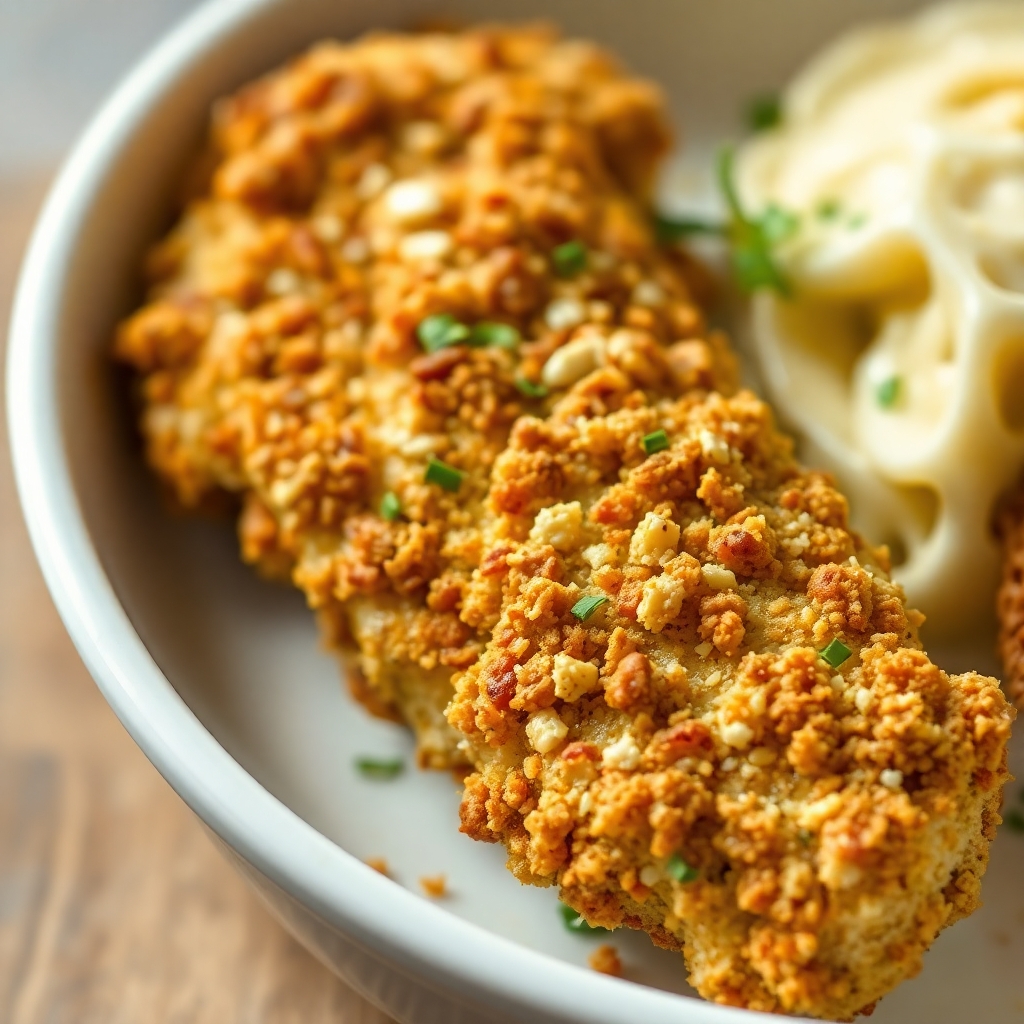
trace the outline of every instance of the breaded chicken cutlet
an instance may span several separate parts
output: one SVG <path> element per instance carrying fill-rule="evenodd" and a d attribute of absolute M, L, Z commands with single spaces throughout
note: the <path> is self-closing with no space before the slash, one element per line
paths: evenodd
<path fill-rule="evenodd" d="M 800 468 L 764 404 L 748 393 L 651 401 L 611 370 L 595 373 L 546 419 L 521 418 L 492 476 L 489 562 L 503 563 L 503 586 L 486 588 L 498 622 L 482 659 L 458 679 L 449 718 L 467 736 L 477 771 L 466 780 L 462 829 L 475 838 L 506 843 L 510 867 L 523 882 L 559 885 L 562 898 L 594 925 L 642 927 L 662 946 L 684 950 L 693 985 L 708 999 L 754 1009 L 848 1020 L 920 968 L 922 955 L 942 928 L 974 910 L 996 825 L 1012 715 L 995 680 L 972 674 L 951 677 L 930 662 L 916 638 L 921 616 L 907 610 L 884 551 L 871 548 L 848 528 L 846 502 L 825 477 Z"/>
<path fill-rule="evenodd" d="M 600 351 L 641 384 L 666 392 L 729 383 L 733 362 L 718 339 L 703 340 L 703 317 L 693 297 L 704 278 L 684 256 L 655 245 L 645 199 L 670 136 L 661 98 L 654 86 L 623 75 L 609 55 L 587 43 L 559 40 L 548 28 L 526 27 L 416 36 L 377 35 L 348 46 L 328 42 L 221 103 L 215 111 L 205 174 L 176 227 L 150 256 L 150 301 L 121 327 L 115 353 L 142 374 L 142 427 L 149 461 L 185 507 L 197 507 L 226 491 L 241 496 L 240 537 L 244 559 L 303 588 L 333 643 L 355 638 L 365 679 L 358 694 L 377 709 L 394 709 L 417 730 L 421 762 L 440 768 L 461 760 L 444 717 L 452 672 L 474 663 L 486 637 L 461 598 L 480 557 L 478 529 L 491 466 L 521 413 L 538 410 L 597 364 L 596 340 L 615 339 Z"/>
<path fill-rule="evenodd" d="M 1007 692 L 1017 707 L 1024 707 L 1024 490 L 1019 488 L 1003 505 L 997 516 L 997 532 L 1003 548 L 1002 578 L 996 604 L 999 630 L 998 639 L 998 651 L 1003 664 L 1004 680 Z"/>
<path fill-rule="evenodd" d="M 915 620 L 887 575 L 885 558 L 847 530 L 845 503 L 826 480 L 798 468 L 760 401 L 736 390 L 732 357 L 701 316 L 702 272 L 679 251 L 659 248 L 651 232 L 647 190 L 670 136 L 657 90 L 623 74 L 601 50 L 532 28 L 370 38 L 349 46 L 325 44 L 225 101 L 215 113 L 208 162 L 179 223 L 152 255 L 150 301 L 121 327 L 116 354 L 139 371 L 147 458 L 184 507 L 197 508 L 237 494 L 243 557 L 304 590 L 333 644 L 353 639 L 362 659 L 365 701 L 400 713 L 417 732 L 423 764 L 472 762 L 463 827 L 476 837 L 507 842 L 513 868 L 524 881 L 561 884 L 564 898 L 595 923 L 643 927 L 661 944 L 685 949 L 695 985 L 708 998 L 757 1008 L 842 1016 L 860 1010 L 912 971 L 938 929 L 973 909 L 997 813 L 1010 717 L 993 680 L 946 676 L 918 649 Z"/>

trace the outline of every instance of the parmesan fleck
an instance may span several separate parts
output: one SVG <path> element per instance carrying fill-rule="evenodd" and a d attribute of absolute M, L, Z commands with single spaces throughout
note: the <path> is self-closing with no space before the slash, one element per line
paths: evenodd
<path fill-rule="evenodd" d="M 535 712 L 531 714 L 525 727 L 527 738 L 534 749 L 541 754 L 548 753 L 557 747 L 567 735 L 568 728 L 555 711 L 549 707 Z"/>
<path fill-rule="evenodd" d="M 529 534 L 531 541 L 548 544 L 560 551 L 567 551 L 578 546 L 583 520 L 581 503 L 577 502 L 558 504 L 539 510 Z"/>
<path fill-rule="evenodd" d="M 635 740 L 631 734 L 627 732 L 617 740 L 605 748 L 602 755 L 602 762 L 604 766 L 614 769 L 631 770 L 637 767 L 640 761 L 641 754 Z"/>
<path fill-rule="evenodd" d="M 738 585 L 736 577 L 733 571 L 714 563 L 708 563 L 701 566 L 701 574 L 704 581 L 713 589 L 718 590 L 735 589 Z"/>
<path fill-rule="evenodd" d="M 579 660 L 564 653 L 559 653 L 554 656 L 553 678 L 555 694 L 558 698 L 568 702 L 575 701 L 596 687 L 598 680 L 598 668 L 591 663 Z"/>

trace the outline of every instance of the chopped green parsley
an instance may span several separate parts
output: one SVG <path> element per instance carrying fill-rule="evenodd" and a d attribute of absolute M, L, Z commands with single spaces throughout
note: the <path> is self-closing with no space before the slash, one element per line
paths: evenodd
<path fill-rule="evenodd" d="M 398 758 L 390 759 L 380 759 L 368 757 L 358 757 L 355 762 L 357 770 L 365 777 L 380 780 L 390 780 L 395 778 L 404 771 L 404 761 Z"/>
<path fill-rule="evenodd" d="M 515 384 L 520 393 L 528 398 L 537 399 L 545 397 L 548 393 L 547 387 L 541 383 L 531 381 L 525 378 L 517 377 L 515 380 Z"/>
<path fill-rule="evenodd" d="M 603 927 L 590 925 L 583 916 L 570 907 L 561 903 L 559 909 L 565 927 L 572 932 L 584 935 L 597 935 L 609 931 Z"/>
<path fill-rule="evenodd" d="M 468 344 L 479 347 L 498 347 L 512 350 L 517 347 L 521 339 L 520 332 L 514 326 L 500 322 L 490 322 L 484 321 L 471 326 L 468 340 Z"/>
<path fill-rule="evenodd" d="M 460 322 L 450 313 L 443 313 L 426 317 L 417 327 L 417 337 L 424 349 L 431 353 L 450 346 L 466 341 L 470 338 L 470 329 L 464 324 Z"/>
<path fill-rule="evenodd" d="M 425 470 L 424 479 L 427 483 L 437 484 L 445 490 L 453 493 L 459 491 L 464 476 L 463 472 L 436 458 L 431 458 Z"/>
<path fill-rule="evenodd" d="M 833 668 L 838 668 L 852 656 L 852 651 L 839 638 L 834 638 L 820 653 L 821 657 Z"/>
<path fill-rule="evenodd" d="M 575 240 L 558 245 L 552 252 L 551 256 L 555 271 L 557 275 L 564 278 L 575 277 L 585 269 L 587 264 L 587 250 L 582 242 Z"/>
<path fill-rule="evenodd" d="M 876 389 L 875 396 L 878 403 L 883 409 L 892 409 L 898 401 L 900 397 L 902 389 L 902 381 L 899 376 L 893 375 L 880 383 Z"/>
<path fill-rule="evenodd" d="M 774 247 L 792 235 L 799 226 L 798 217 L 774 204 L 769 205 L 760 217 L 753 217 L 744 210 L 734 181 L 734 151 L 728 146 L 721 152 L 718 162 L 718 180 L 731 218 L 727 234 L 730 245 L 732 269 L 740 287 L 749 292 L 766 288 L 788 297 L 792 292 L 791 283 L 777 264 L 773 251 Z"/>
<path fill-rule="evenodd" d="M 693 216 L 673 216 L 665 214 L 657 214 L 654 219 L 655 234 L 658 241 L 663 244 L 669 244 L 684 238 L 699 235 L 724 235 L 726 230 L 724 224 Z"/>
<path fill-rule="evenodd" d="M 838 200 L 831 198 L 820 200 L 816 208 L 816 216 L 820 219 L 826 221 L 831 221 L 837 219 L 841 212 L 841 206 Z"/>
<path fill-rule="evenodd" d="M 417 328 L 417 337 L 424 349 L 431 353 L 456 344 L 465 343 L 475 347 L 499 347 L 507 349 L 516 349 L 521 339 L 520 332 L 513 326 L 505 323 L 484 321 L 470 327 L 458 320 L 449 312 L 426 317 Z"/>
<path fill-rule="evenodd" d="M 670 444 L 666 431 L 662 428 L 646 435 L 642 439 L 642 445 L 646 454 L 650 455 L 668 448 Z"/>
<path fill-rule="evenodd" d="M 676 881 L 682 884 L 687 884 L 696 880 L 699 876 L 699 871 L 690 865 L 677 853 L 673 853 L 669 858 L 665 867 L 667 874 Z"/>
<path fill-rule="evenodd" d="M 602 595 L 589 595 L 581 598 L 571 607 L 571 614 L 576 617 L 580 622 L 585 621 L 600 607 L 609 601 L 609 597 Z"/>
<path fill-rule="evenodd" d="M 388 491 L 384 495 L 381 501 L 380 510 L 380 514 L 386 521 L 393 522 L 401 515 L 401 502 L 397 495 L 392 491 Z"/>
<path fill-rule="evenodd" d="M 1018 809 L 1009 809 L 1002 818 L 1007 827 L 1016 832 L 1024 833 L 1024 815 Z"/>
<path fill-rule="evenodd" d="M 760 132 L 776 127 L 782 122 L 783 112 L 781 101 L 777 94 L 761 94 L 753 98 L 747 106 L 746 119 L 749 129 L 754 132 Z"/>

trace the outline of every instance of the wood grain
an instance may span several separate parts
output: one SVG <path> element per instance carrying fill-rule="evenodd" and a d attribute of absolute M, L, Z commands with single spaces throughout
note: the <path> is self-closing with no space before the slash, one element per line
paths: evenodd
<path fill-rule="evenodd" d="M 51 604 L 34 561 L 15 498 L 5 431 L 0 427 L 0 833 L 0 1021 L 18 1024 L 300 1024 L 307 1022 L 385 1024 L 388 1020 L 322 967 L 276 924 L 210 843 L 195 818 L 142 755 L 109 710 L 76 655 Z M 43 176 L 0 181 L 0 322 L 6 323 L 18 259 L 46 183 Z"/>

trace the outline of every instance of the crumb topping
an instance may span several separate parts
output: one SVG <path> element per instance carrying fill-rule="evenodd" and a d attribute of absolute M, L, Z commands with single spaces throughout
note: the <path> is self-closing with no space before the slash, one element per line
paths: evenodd
<path fill-rule="evenodd" d="M 559 401 L 546 420 L 522 418 L 495 466 L 487 508 L 495 519 L 488 533 L 504 564 L 502 600 L 492 608 L 492 638 L 480 660 L 458 678 L 449 720 L 466 735 L 477 770 L 466 783 L 462 829 L 477 838 L 506 843 L 511 869 L 524 881 L 560 885 L 562 898 L 594 925 L 643 927 L 662 945 L 684 949 L 694 985 L 709 999 L 755 1009 L 848 1019 L 916 969 L 939 929 L 973 909 L 1006 775 L 1005 748 L 1012 717 L 996 681 L 973 674 L 951 677 L 930 662 L 917 641 L 918 615 L 907 611 L 883 549 L 873 549 L 847 525 L 845 502 L 827 477 L 801 468 L 763 403 L 745 391 L 731 397 L 695 392 L 676 399 L 651 397 L 610 368 Z M 574 547 L 556 546 L 533 526 L 539 507 L 580 508 L 579 537 Z M 582 593 L 609 599 L 582 623 L 570 611 Z M 585 665 L 598 684 L 570 688 L 564 681 L 567 665 Z M 647 456 L 639 440 L 660 428 L 670 440 L 669 448 Z M 832 641 L 851 653 L 835 667 L 822 653 Z M 539 722 L 558 724 L 535 743 Z M 478 573 L 472 583 L 491 592 L 491 580 Z"/>
<path fill-rule="evenodd" d="M 562 40 L 547 27 L 484 27 L 458 34 L 374 35 L 352 44 L 324 43 L 225 100 L 215 109 L 204 170 L 178 224 L 149 256 L 150 299 L 119 331 L 115 353 L 139 370 L 147 457 L 184 507 L 211 506 L 225 490 L 243 496 L 239 530 L 243 556 L 271 575 L 293 579 L 334 635 L 356 636 L 368 685 L 408 714 L 401 675 L 467 666 L 482 648 L 481 611 L 466 602 L 469 580 L 480 561 L 479 523 L 491 468 L 520 415 L 545 410 L 561 391 L 604 366 L 663 391 L 730 382 L 732 362 L 720 338 L 706 339 L 697 296 L 705 284 L 696 264 L 653 243 L 647 193 L 670 136 L 661 98 L 654 86 L 625 75 L 610 56 L 591 44 Z M 574 545 L 578 511 L 537 508 L 537 528 L 555 545 Z M 459 758 L 451 734 L 438 748 L 420 748 L 423 760 L 440 765 Z M 432 317 L 443 325 L 440 347 L 425 350 L 421 326 Z M 376 623 L 351 610 L 364 597 L 376 603 Z M 443 693 L 434 712 L 433 739 L 445 733 Z M 371 634 L 383 630 L 401 641 L 387 651 Z M 379 514 L 385 494 L 392 513 Z"/>

